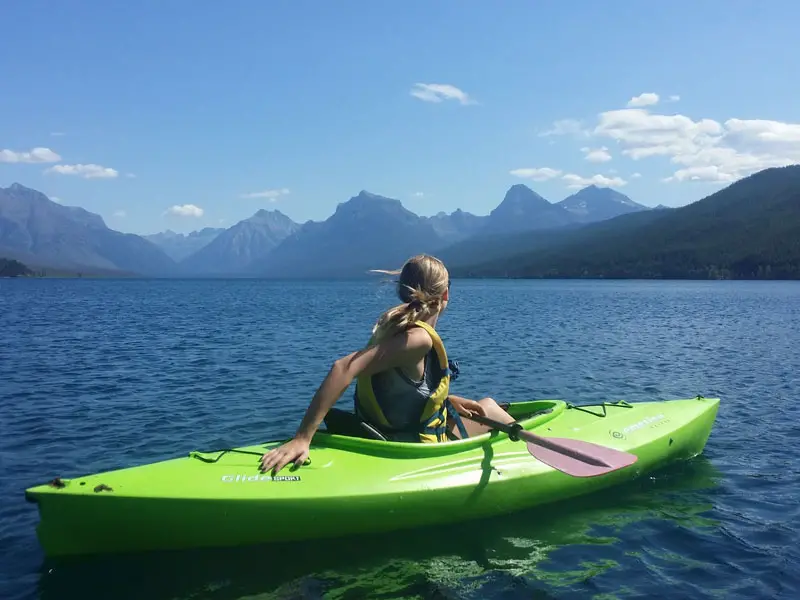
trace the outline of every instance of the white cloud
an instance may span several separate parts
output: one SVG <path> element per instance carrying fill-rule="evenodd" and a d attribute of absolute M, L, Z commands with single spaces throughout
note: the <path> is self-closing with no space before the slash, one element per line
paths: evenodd
<path fill-rule="evenodd" d="M 55 131 L 57 132 L 51 132 L 50 135 L 54 137 L 59 137 L 67 135 L 65 134 L 67 133 Z"/>
<path fill-rule="evenodd" d="M 794 124 L 762 119 L 746 120 L 733 118 L 726 121 L 725 126 L 731 138 L 738 136 L 739 138 L 766 143 L 776 143 L 793 144 L 800 143 L 800 124 Z"/>
<path fill-rule="evenodd" d="M 601 113 L 594 134 L 613 139 L 624 148 L 621 153 L 635 160 L 659 156 L 669 158 L 670 163 L 683 166 L 665 181 L 703 181 L 729 183 L 766 168 L 800 163 L 800 124 L 766 120 L 729 119 L 722 124 L 714 120 L 705 118 L 696 121 L 687 116 L 679 114 L 670 115 L 654 114 L 644 109 L 622 109 Z"/>
<path fill-rule="evenodd" d="M 126 176 L 128 178 L 136 178 L 136 175 L 132 173 L 127 173 Z"/>
<path fill-rule="evenodd" d="M 477 104 L 468 94 L 457 87 L 449 84 L 435 84 L 415 83 L 410 92 L 410 95 L 426 102 L 431 102 L 438 103 L 447 100 L 457 100 L 461 105 Z"/>
<path fill-rule="evenodd" d="M 112 216 L 116 218 L 125 218 L 127 215 L 126 211 L 122 210 L 118 210 L 114 212 Z"/>
<path fill-rule="evenodd" d="M 607 147 L 604 146 L 598 149 L 593 149 L 586 147 L 581 148 L 581 150 L 585 155 L 585 159 L 590 162 L 606 162 L 612 160 L 612 157 L 608 151 Z"/>
<path fill-rule="evenodd" d="M 63 202 L 61 198 L 54 196 L 49 196 L 48 198 L 52 201 L 56 203 L 62 204 Z"/>
<path fill-rule="evenodd" d="M 588 133 L 585 129 L 580 121 L 575 119 L 562 119 L 554 122 L 551 128 L 540 133 L 539 136 L 543 137 L 557 135 L 572 135 L 578 137 L 584 137 L 588 135 Z"/>
<path fill-rule="evenodd" d="M 627 106 L 630 107 L 641 107 L 645 106 L 654 105 L 658 103 L 659 99 L 659 95 L 655 93 L 649 92 L 651 93 L 643 93 L 638 96 L 633 97 L 628 101 Z"/>
<path fill-rule="evenodd" d="M 561 174 L 561 171 L 547 167 L 543 167 L 541 168 L 521 168 L 510 171 L 510 174 L 517 177 L 525 179 L 530 179 L 534 181 L 545 181 L 556 177 Z"/>
<path fill-rule="evenodd" d="M 414 198 L 415 197 L 420 198 L 424 196 L 424 193 L 420 191 L 413 193 Z"/>
<path fill-rule="evenodd" d="M 661 179 L 665 182 L 671 182 L 698 181 L 709 182 L 730 183 L 734 182 L 737 178 L 731 174 L 722 170 L 717 166 L 712 165 L 710 166 L 698 166 L 680 169 L 671 176 Z"/>
<path fill-rule="evenodd" d="M 628 184 L 625 180 L 619 177 L 607 177 L 601 174 L 597 174 L 587 178 L 574 174 L 566 174 L 561 178 L 568 183 L 567 187 L 571 189 L 578 189 L 586 187 L 590 185 L 596 185 L 602 187 L 620 187 Z"/>
<path fill-rule="evenodd" d="M 258 192 L 247 193 L 240 196 L 243 198 L 249 198 L 247 199 L 255 198 L 268 199 L 273 201 L 277 200 L 281 196 L 287 195 L 291 192 L 286 188 L 281 188 L 279 189 L 270 189 Z"/>
<path fill-rule="evenodd" d="M 670 182 L 696 181 L 727 184 L 767 168 L 800 164 L 800 124 L 767 119 L 730 118 L 722 122 L 709 118 L 696 118 L 681 114 L 660 114 L 652 107 L 661 100 L 657 93 L 647 92 L 631 98 L 628 107 L 599 113 L 595 127 L 590 127 L 580 120 L 572 118 L 555 121 L 549 130 L 539 133 L 539 137 L 559 135 L 581 139 L 580 149 L 587 161 L 599 163 L 606 162 L 618 153 L 633 160 L 659 159 L 673 166 L 673 173 L 661 179 Z M 626 185 L 620 177 L 609 178 L 599 174 L 589 178 L 567 173 L 561 177 L 573 187 L 595 183 L 599 185 Z M 543 169 L 517 169 L 510 172 L 514 175 L 539 181 L 545 181 L 561 175 L 561 171 L 547 167 Z M 619 150 L 611 150 L 602 144 L 603 140 L 612 140 Z M 666 97 L 669 102 L 678 102 L 681 97 L 675 94 Z M 637 179 L 642 176 L 635 172 L 630 179 Z"/>
<path fill-rule="evenodd" d="M 60 174 L 78 176 L 88 179 L 109 178 L 116 178 L 120 174 L 114 169 L 95 164 L 76 164 L 72 165 L 57 165 L 49 168 L 45 171 Z"/>
<path fill-rule="evenodd" d="M 175 205 L 166 210 L 167 214 L 183 217 L 188 217 L 197 218 L 202 217 L 204 213 L 203 209 L 193 204 L 185 204 L 183 205 Z"/>
<path fill-rule="evenodd" d="M 26 164 L 43 163 L 57 162 L 61 160 L 61 156 L 50 149 L 45 147 L 36 147 L 31 150 L 26 152 L 19 152 L 6 149 L 0 150 L 0 163 L 22 163 Z"/>
<path fill-rule="evenodd" d="M 644 109 L 621 109 L 602 112 L 593 134 L 613 139 L 625 147 L 622 153 L 636 160 L 652 156 L 662 155 L 666 156 L 690 152 L 716 144 L 723 131 L 722 126 L 717 122 L 706 118 L 696 122 L 684 115 L 662 115 L 652 114 Z"/>

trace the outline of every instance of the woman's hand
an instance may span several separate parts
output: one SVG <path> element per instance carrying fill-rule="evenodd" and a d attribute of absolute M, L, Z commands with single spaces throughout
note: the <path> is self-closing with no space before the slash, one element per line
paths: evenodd
<path fill-rule="evenodd" d="M 462 416 L 468 417 L 474 414 L 482 416 L 487 416 L 484 407 L 479 402 L 469 399 L 451 396 L 450 400 L 458 413 Z"/>
<path fill-rule="evenodd" d="M 293 438 L 292 440 L 280 446 L 273 449 L 262 456 L 261 463 L 261 467 L 262 473 L 272 469 L 272 476 L 276 475 L 285 466 L 290 462 L 294 462 L 295 467 L 299 467 L 307 460 L 309 455 L 310 441 L 303 438 Z"/>

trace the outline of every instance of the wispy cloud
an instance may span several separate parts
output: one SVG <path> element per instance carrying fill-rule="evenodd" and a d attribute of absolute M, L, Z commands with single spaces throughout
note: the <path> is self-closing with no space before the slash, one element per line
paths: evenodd
<path fill-rule="evenodd" d="M 598 149 L 593 149 L 586 147 L 581 148 L 581 150 L 585 155 L 585 159 L 590 162 L 600 163 L 601 162 L 606 162 L 612 160 L 612 157 L 608 151 L 607 147 L 604 146 Z"/>
<path fill-rule="evenodd" d="M 560 170 L 547 167 L 539 168 L 521 168 L 510 171 L 510 174 L 520 178 L 541 182 L 559 178 L 567 183 L 567 188 L 582 188 L 591 185 L 596 185 L 605 187 L 616 186 L 624 186 L 627 182 L 620 177 L 608 177 L 601 174 L 597 174 L 590 177 L 585 177 L 571 173 L 564 173 Z"/>
<path fill-rule="evenodd" d="M 87 179 L 100 179 L 117 178 L 119 174 L 115 169 L 95 164 L 73 164 L 71 165 L 56 165 L 47 169 L 46 173 L 55 173 L 65 175 L 78 176 Z"/>
<path fill-rule="evenodd" d="M 521 178 L 540 182 L 552 179 L 560 175 L 562 171 L 546 167 L 539 168 L 520 168 L 510 171 L 511 175 Z"/>
<path fill-rule="evenodd" d="M 184 204 L 182 205 L 175 205 L 166 210 L 166 214 L 182 217 L 186 217 L 197 218 L 202 217 L 204 213 L 203 209 L 193 204 Z"/>
<path fill-rule="evenodd" d="M 578 119 L 561 119 L 554 122 L 550 128 L 537 134 L 541 137 L 558 136 L 588 137 L 589 133 Z"/>
<path fill-rule="evenodd" d="M 61 156 L 49 148 L 43 147 L 36 147 L 28 151 L 15 151 L 7 149 L 0 150 L 0 163 L 22 163 L 26 164 L 45 163 L 57 162 L 61 160 Z"/>
<path fill-rule="evenodd" d="M 116 218 L 124 218 L 128 215 L 127 214 L 125 210 L 118 210 L 114 212 L 112 216 Z"/>
<path fill-rule="evenodd" d="M 627 104 L 628 107 L 642 107 L 657 104 L 660 98 L 658 94 L 650 92 L 646 93 L 643 93 L 630 99 Z"/>
<path fill-rule="evenodd" d="M 567 187 L 573 189 L 580 189 L 592 185 L 596 185 L 602 187 L 622 187 L 628 183 L 620 177 L 608 177 L 601 174 L 597 174 L 590 177 L 585 177 L 571 173 L 563 175 L 562 179 L 567 183 Z"/>
<path fill-rule="evenodd" d="M 51 132 L 50 135 L 54 137 L 61 137 L 66 135 L 66 133 L 65 132 L 61 132 L 57 131 L 55 132 Z"/>
<path fill-rule="evenodd" d="M 257 192 L 246 193 L 241 195 L 241 198 L 254 199 L 266 199 L 274 201 L 281 197 L 289 194 L 290 190 L 286 188 L 281 188 L 279 189 L 269 189 Z"/>
<path fill-rule="evenodd" d="M 467 93 L 457 87 L 450 84 L 424 83 L 415 83 L 410 91 L 410 95 L 420 100 L 427 102 L 439 103 L 448 100 L 458 101 L 462 105 L 478 104 Z"/>
<path fill-rule="evenodd" d="M 420 191 L 418 191 L 414 193 L 413 196 L 419 198 L 424 197 L 424 193 Z"/>

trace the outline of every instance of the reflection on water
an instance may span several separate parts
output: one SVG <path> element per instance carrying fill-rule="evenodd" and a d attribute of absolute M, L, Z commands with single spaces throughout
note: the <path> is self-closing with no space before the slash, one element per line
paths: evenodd
<path fill-rule="evenodd" d="M 687 464 L 676 465 L 642 480 L 561 504 L 475 522 L 440 527 L 433 532 L 417 530 L 386 535 L 233 549 L 159 553 L 128 557 L 111 557 L 45 562 L 41 582 L 41 597 L 54 600 L 85 594 L 90 586 L 100 597 L 166 599 L 208 598 L 216 600 L 318 598 L 342 599 L 372 597 L 390 598 L 471 597 L 563 597 L 562 592 L 612 592 L 604 589 L 603 574 L 616 570 L 611 581 L 617 592 L 622 592 L 614 582 L 629 579 L 635 585 L 635 571 L 644 563 L 673 577 L 684 578 L 694 570 L 706 571 L 716 563 L 711 552 L 706 562 L 682 559 L 679 546 L 696 541 L 713 545 L 717 525 L 712 506 L 718 472 L 706 458 L 700 457 Z M 654 537 L 664 541 L 640 545 L 636 540 Z"/>

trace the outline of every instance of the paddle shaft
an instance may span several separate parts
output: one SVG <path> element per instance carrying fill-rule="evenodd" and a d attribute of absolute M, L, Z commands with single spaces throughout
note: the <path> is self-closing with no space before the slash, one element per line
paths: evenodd
<path fill-rule="evenodd" d="M 570 448 L 536 435 L 525 430 L 518 423 L 508 424 L 497 421 L 481 415 L 474 414 L 465 418 L 467 418 L 501 431 L 508 434 L 510 439 L 514 441 L 518 439 L 523 439 L 529 442 L 572 457 L 590 464 L 601 467 L 607 467 L 611 466 L 604 461 L 592 455 Z"/>

